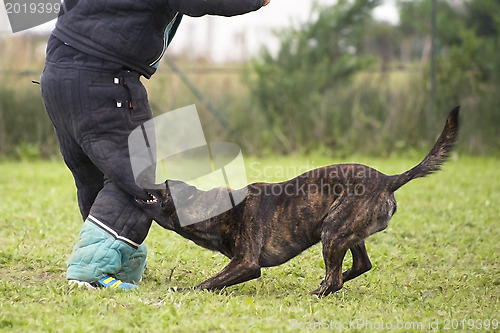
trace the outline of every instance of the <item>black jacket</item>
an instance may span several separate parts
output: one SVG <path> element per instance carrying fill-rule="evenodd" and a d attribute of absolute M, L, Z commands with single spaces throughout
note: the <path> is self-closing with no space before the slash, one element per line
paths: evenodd
<path fill-rule="evenodd" d="M 158 63 L 175 33 L 183 15 L 194 16 L 212 15 L 231 16 L 242 14 L 260 9 L 265 0 L 79 0 L 65 0 L 55 28 L 52 33 L 54 37 L 84 53 L 120 63 L 129 68 L 136 70 L 148 78 L 155 72 Z"/>

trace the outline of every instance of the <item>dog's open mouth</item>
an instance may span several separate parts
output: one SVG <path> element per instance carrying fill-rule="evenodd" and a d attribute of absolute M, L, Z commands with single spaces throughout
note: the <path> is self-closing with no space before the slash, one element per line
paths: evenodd
<path fill-rule="evenodd" d="M 150 199 L 145 200 L 137 198 L 136 197 L 136 201 L 144 205 L 154 205 L 160 203 L 160 201 L 157 196 L 156 196 L 152 193 L 148 192 L 148 194 L 150 197 Z"/>

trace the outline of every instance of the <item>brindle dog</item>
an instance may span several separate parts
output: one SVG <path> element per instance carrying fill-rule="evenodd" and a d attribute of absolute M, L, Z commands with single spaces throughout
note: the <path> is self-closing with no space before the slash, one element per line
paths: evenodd
<path fill-rule="evenodd" d="M 199 289 L 216 290 L 256 278 L 261 275 L 261 267 L 279 266 L 321 240 L 326 271 L 326 275 L 320 287 L 310 293 L 321 297 L 340 290 L 344 283 L 370 270 L 372 266 L 365 247 L 364 239 L 375 233 L 385 229 L 396 210 L 395 191 L 413 179 L 426 176 L 438 170 L 445 161 L 453 147 L 458 135 L 458 124 L 459 106 L 450 112 L 443 131 L 428 155 L 416 166 L 402 174 L 389 176 L 363 165 L 353 164 L 341 164 L 328 166 L 309 171 L 293 179 L 280 183 L 255 183 L 250 185 L 243 201 L 230 210 L 201 222 L 182 227 L 179 222 L 171 193 L 166 182 L 160 189 L 148 190 L 153 200 L 145 201 L 137 200 L 155 221 L 163 227 L 173 231 L 207 249 L 218 251 L 229 257 L 231 261 L 222 271 L 195 287 Z M 185 195 L 190 203 L 191 215 L 202 214 L 196 208 L 205 209 L 229 192 L 236 195 L 237 191 L 219 188 L 208 191 L 201 191 L 187 185 Z M 342 263 L 347 250 L 351 251 L 353 260 L 352 267 L 342 273 Z"/>

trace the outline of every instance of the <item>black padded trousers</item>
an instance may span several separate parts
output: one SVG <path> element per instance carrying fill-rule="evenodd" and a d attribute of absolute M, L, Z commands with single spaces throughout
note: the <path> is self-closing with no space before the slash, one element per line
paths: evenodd
<path fill-rule="evenodd" d="M 46 65 L 41 78 L 42 95 L 46 110 L 54 126 L 64 160 L 73 175 L 77 189 L 78 203 L 83 220 L 89 220 L 103 228 L 115 237 L 137 248 L 146 238 L 152 221 L 135 202 L 135 197 L 147 199 L 146 191 L 137 184 L 133 174 L 128 148 L 128 136 L 133 130 L 152 117 L 146 90 L 140 81 L 140 74 L 126 69 L 119 64 L 86 55 L 51 37 L 48 44 Z"/>

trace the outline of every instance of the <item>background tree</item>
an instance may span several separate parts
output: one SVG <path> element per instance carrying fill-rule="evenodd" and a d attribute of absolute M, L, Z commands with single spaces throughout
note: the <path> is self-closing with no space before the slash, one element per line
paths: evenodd
<path fill-rule="evenodd" d="M 500 147 L 500 113 L 497 106 L 500 102 L 500 97 L 497 91 L 500 82 L 500 60 L 498 56 L 500 23 L 500 1 L 469 0 L 458 2 L 438 1 L 437 29 L 438 53 L 436 71 L 436 110 L 443 112 L 452 105 L 461 103 L 464 107 L 465 117 L 463 136 L 467 138 L 468 150 L 472 152 L 484 152 L 496 150 Z M 430 1 L 425 0 L 399 1 L 401 20 L 400 28 L 408 36 L 428 36 L 429 30 Z M 429 82 L 428 67 L 423 70 L 421 94 L 424 94 Z"/>
<path fill-rule="evenodd" d="M 373 57 L 362 55 L 363 37 L 367 25 L 372 21 L 371 10 L 377 5 L 376 1 L 358 0 L 354 1 L 340 0 L 335 6 L 314 6 L 313 15 L 317 18 L 299 28 L 282 31 L 280 35 L 281 43 L 278 53 L 273 56 L 267 49 L 263 50 L 261 58 L 254 63 L 255 79 L 251 85 L 252 93 L 265 117 L 266 125 L 272 128 L 278 140 L 275 149 L 285 152 L 293 151 L 300 147 L 307 149 L 307 145 L 312 144 L 318 130 L 322 133 L 325 123 L 330 123 L 332 119 L 322 109 L 322 102 L 327 96 L 340 87 L 348 84 L 353 75 L 373 63 Z"/>

